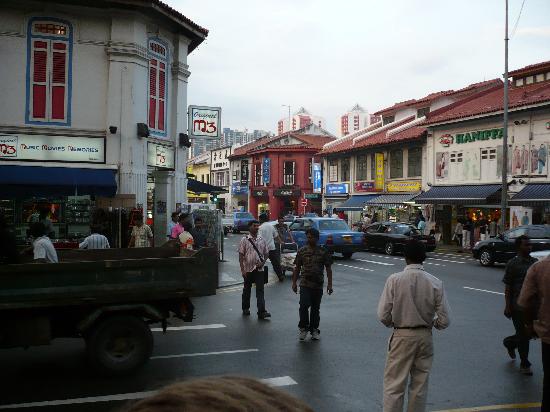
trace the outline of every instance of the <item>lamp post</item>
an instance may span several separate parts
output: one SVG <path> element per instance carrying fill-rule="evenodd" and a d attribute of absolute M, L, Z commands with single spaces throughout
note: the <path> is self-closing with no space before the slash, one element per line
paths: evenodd
<path fill-rule="evenodd" d="M 288 109 L 288 131 L 290 134 L 291 128 L 291 105 L 289 105 L 283 104 L 282 107 L 287 107 Z"/>
<path fill-rule="evenodd" d="M 508 174 L 508 40 L 509 42 L 508 33 L 508 0 L 505 0 L 505 60 L 504 83 L 503 114 L 503 138 L 502 145 L 503 143 L 502 172 L 501 210 L 501 222 L 500 227 L 501 233 L 504 232 L 506 225 L 507 204 L 508 190 L 508 184 L 507 180 Z"/>

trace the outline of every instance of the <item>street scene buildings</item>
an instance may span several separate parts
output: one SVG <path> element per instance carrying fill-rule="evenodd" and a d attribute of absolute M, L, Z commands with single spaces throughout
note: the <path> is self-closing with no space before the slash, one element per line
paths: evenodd
<path fill-rule="evenodd" d="M 185 410 L 449 412 L 550 410 L 550 318 L 550 56 L 548 46 L 550 6 L 546 2 L 516 3 L 502 2 L 431 4 L 420 12 L 417 7 L 346 1 L 337 7 L 323 0 L 310 5 L 170 0 L 10 0 L 0 3 L 0 308 L 0 362 L 7 381 L 0 386 L 0 410 L 126 411 Z M 433 22 L 468 21 L 468 34 L 451 24 L 440 31 Z"/>

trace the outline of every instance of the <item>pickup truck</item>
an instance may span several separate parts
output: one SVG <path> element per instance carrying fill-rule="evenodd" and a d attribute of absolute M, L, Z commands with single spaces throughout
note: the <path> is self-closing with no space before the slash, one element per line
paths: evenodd
<path fill-rule="evenodd" d="M 190 297 L 215 295 L 218 281 L 217 251 L 213 248 L 204 248 L 180 257 L 179 245 L 169 241 L 164 247 L 154 248 L 83 250 L 67 250 L 58 252 L 60 264 L 30 263 L 3 265 L 0 269 L 0 348 L 27 347 L 50 344 L 55 338 L 83 338 L 86 343 L 86 356 L 91 366 L 99 373 L 113 375 L 127 374 L 144 364 L 150 358 L 153 347 L 153 336 L 149 325 L 159 323 L 165 333 L 169 320 L 173 317 L 188 321 L 193 320 L 193 307 Z"/>

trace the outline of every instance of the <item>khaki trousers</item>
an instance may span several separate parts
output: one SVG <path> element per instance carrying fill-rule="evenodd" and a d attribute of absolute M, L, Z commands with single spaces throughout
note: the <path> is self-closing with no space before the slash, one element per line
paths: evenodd
<path fill-rule="evenodd" d="M 433 346 L 431 329 L 395 329 L 389 340 L 389 344 L 384 376 L 383 412 L 403 412 L 404 396 L 410 374 L 410 381 L 408 387 L 408 401 L 407 412 L 422 412 L 426 410 L 426 405 L 428 386 L 428 380 L 433 358 Z"/>

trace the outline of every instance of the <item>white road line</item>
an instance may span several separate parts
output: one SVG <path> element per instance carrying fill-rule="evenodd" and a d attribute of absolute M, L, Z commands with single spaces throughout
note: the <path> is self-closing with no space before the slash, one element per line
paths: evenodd
<path fill-rule="evenodd" d="M 29 408 L 46 407 L 66 405 L 80 404 L 102 402 L 107 402 L 133 400 L 141 399 L 155 395 L 159 391 L 143 391 L 139 392 L 100 396 L 88 397 L 46 401 L 0 405 L 0 409 L 14 409 Z M 261 381 L 269 386 L 278 387 L 297 385 L 297 382 L 289 376 L 261 379 Z"/>
<path fill-rule="evenodd" d="M 374 270 L 366 268 L 358 267 L 344 264 L 336 263 L 336 265 L 352 268 L 367 271 L 374 272 Z"/>
<path fill-rule="evenodd" d="M 240 350 L 225 351 L 209 352 L 197 353 L 181 354 L 169 355 L 153 356 L 150 358 L 151 360 L 162 359 L 166 359 L 181 358 L 188 357 L 211 356 L 215 355 L 236 354 L 243 353 L 258 352 L 260 349 L 242 349 Z"/>
<path fill-rule="evenodd" d="M 446 265 L 438 263 L 428 262 L 424 262 L 425 264 L 430 265 L 445 267 L 446 267 Z"/>
<path fill-rule="evenodd" d="M 477 291 L 483 292 L 500 295 L 504 295 L 504 293 L 500 292 L 492 291 L 483 289 L 479 289 L 465 286 L 463 288 L 465 289 Z"/>
<path fill-rule="evenodd" d="M 206 324 L 204 325 L 180 326 L 174 327 L 168 327 L 167 330 L 170 331 L 194 330 L 213 329 L 224 328 L 227 326 L 223 324 Z M 151 328 L 151 331 L 156 332 L 163 332 L 162 328 Z"/>
<path fill-rule="evenodd" d="M 446 259 L 434 258 L 429 258 L 429 257 L 426 259 L 433 260 L 447 262 L 460 264 L 464 264 L 467 262 L 451 260 Z"/>
<path fill-rule="evenodd" d="M 381 262 L 369 260 L 363 259 L 353 259 L 355 260 L 365 262 L 381 265 L 389 266 L 393 266 L 395 264 L 389 263 Z"/>

